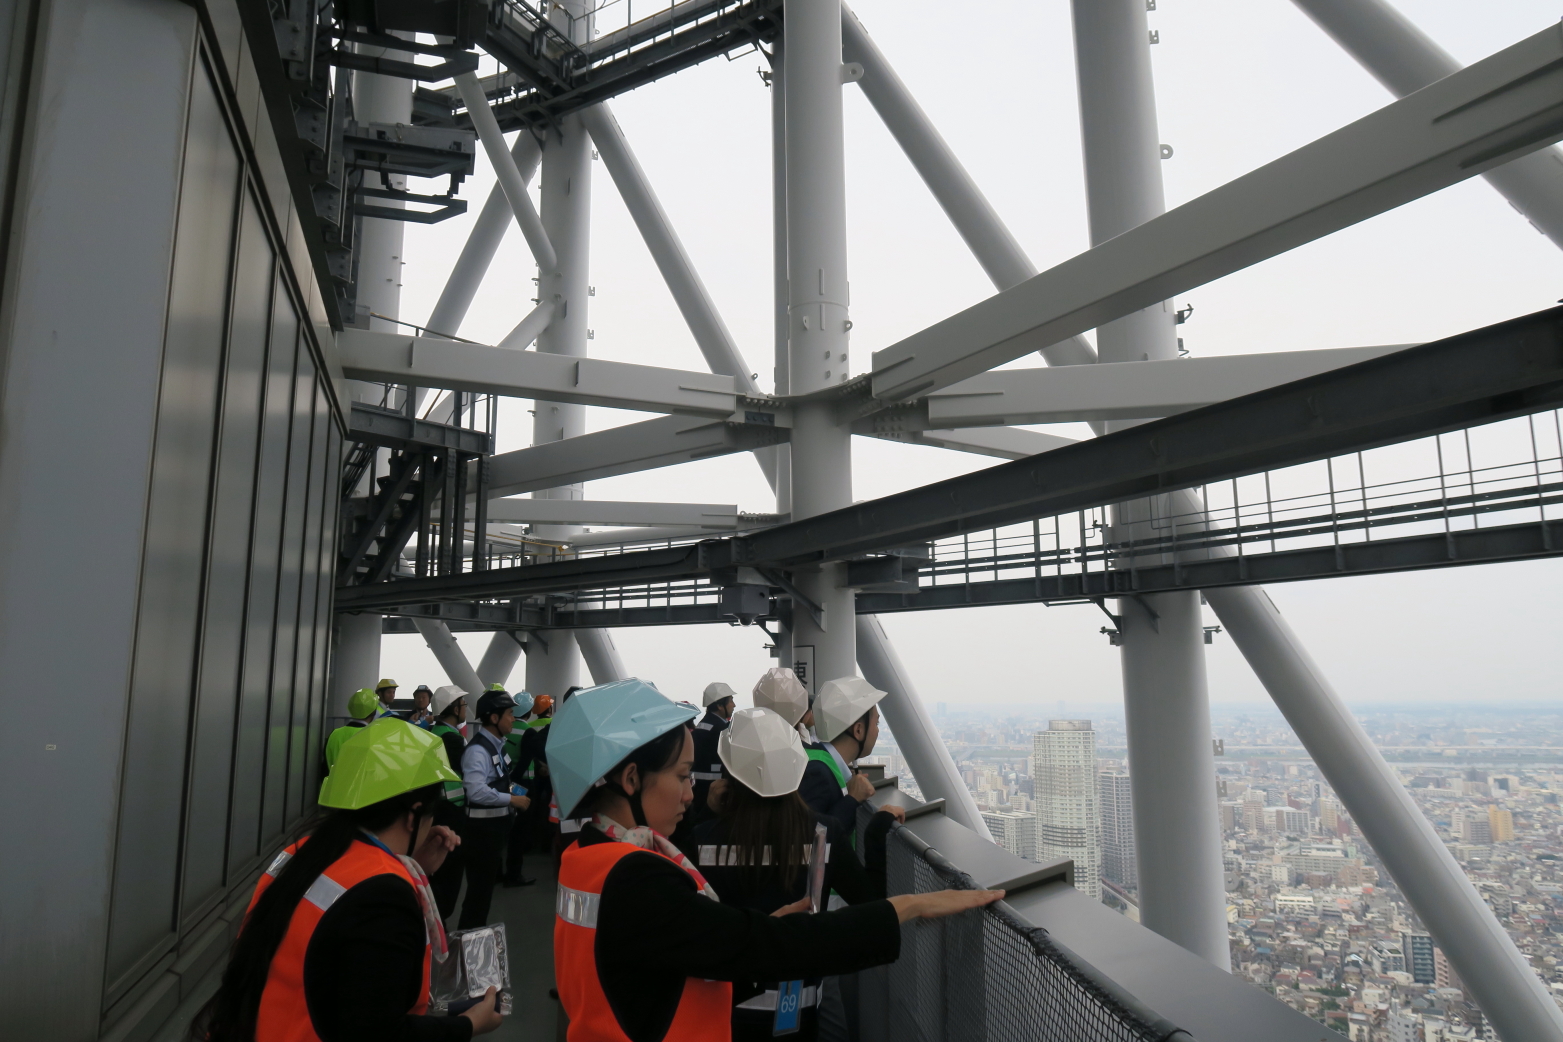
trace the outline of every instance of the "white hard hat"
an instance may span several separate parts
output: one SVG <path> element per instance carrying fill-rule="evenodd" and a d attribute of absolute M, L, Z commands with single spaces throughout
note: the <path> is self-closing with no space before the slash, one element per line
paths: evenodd
<path fill-rule="evenodd" d="M 777 797 L 796 791 L 808 762 L 808 756 L 796 731 L 777 713 L 768 708 L 737 709 L 728 728 L 723 730 L 718 740 L 718 756 L 735 779 L 762 797 Z"/>
<path fill-rule="evenodd" d="M 807 691 L 790 668 L 774 667 L 766 672 L 755 685 L 752 694 L 756 707 L 773 710 L 794 727 L 807 712 L 809 703 Z"/>
<path fill-rule="evenodd" d="M 704 689 L 702 706 L 709 707 L 728 698 L 735 698 L 736 692 L 728 685 L 721 682 L 713 682 Z"/>
<path fill-rule="evenodd" d="M 883 698 L 886 692 L 877 689 L 861 678 L 850 676 L 825 682 L 815 702 L 815 730 L 821 741 L 831 741 L 847 730 Z"/>
<path fill-rule="evenodd" d="M 466 696 L 466 692 L 457 685 L 446 685 L 434 690 L 431 702 L 431 711 L 436 717 L 441 715 L 456 701 Z"/>

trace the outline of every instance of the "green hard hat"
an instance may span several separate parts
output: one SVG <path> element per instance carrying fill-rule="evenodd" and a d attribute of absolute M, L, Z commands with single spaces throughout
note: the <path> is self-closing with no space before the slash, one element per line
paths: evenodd
<path fill-rule="evenodd" d="M 504 685 L 500 683 L 490 683 L 487 688 L 488 691 L 504 691 L 506 690 Z"/>
<path fill-rule="evenodd" d="M 377 709 L 380 703 L 375 691 L 367 688 L 359 688 L 350 698 L 348 704 L 348 714 L 354 719 L 361 720 L 369 715 Z"/>
<path fill-rule="evenodd" d="M 430 732 L 398 718 L 385 718 L 369 725 L 343 743 L 329 774 L 322 783 L 318 803 L 323 807 L 356 810 L 407 792 L 441 782 L 460 782 L 461 778 L 449 767 L 442 740 Z"/>

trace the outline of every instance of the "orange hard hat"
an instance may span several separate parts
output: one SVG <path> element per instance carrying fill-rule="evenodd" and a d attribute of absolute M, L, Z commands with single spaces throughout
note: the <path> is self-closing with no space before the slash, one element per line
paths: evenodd
<path fill-rule="evenodd" d="M 554 703 L 554 699 L 549 695 L 543 694 L 535 697 L 532 707 L 532 714 L 538 718 L 549 716 L 552 710 Z"/>

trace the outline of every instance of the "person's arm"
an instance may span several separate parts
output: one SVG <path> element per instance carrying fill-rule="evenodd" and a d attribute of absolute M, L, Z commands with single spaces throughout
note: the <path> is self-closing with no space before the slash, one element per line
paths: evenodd
<path fill-rule="evenodd" d="M 486 743 L 476 738 L 465 749 L 461 762 L 461 772 L 469 805 L 486 808 L 511 806 L 512 801 L 509 793 L 500 793 L 487 784 L 488 770 L 493 755 Z"/>
<path fill-rule="evenodd" d="M 623 857 L 605 880 L 599 913 L 597 950 L 599 959 L 644 966 L 647 959 L 680 975 L 717 980 L 783 980 L 848 973 L 896 960 L 900 949 L 899 913 L 888 901 L 878 901 L 817 915 L 772 916 L 762 912 L 721 904 L 697 893 L 692 878 L 675 864 L 648 852 Z"/>
<path fill-rule="evenodd" d="M 304 974 L 305 994 L 310 1018 L 322 1042 L 465 1042 L 472 1037 L 473 1020 L 458 1016 L 419 1016 L 408 1013 L 417 1000 L 424 978 L 425 928 L 415 892 L 403 878 L 389 874 L 371 878 L 350 889 L 327 910 L 313 934 L 305 958 Z"/>

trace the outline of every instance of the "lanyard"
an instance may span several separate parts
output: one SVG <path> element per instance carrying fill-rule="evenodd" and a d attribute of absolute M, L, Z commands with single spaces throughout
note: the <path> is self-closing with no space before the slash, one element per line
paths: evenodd
<path fill-rule="evenodd" d="M 366 830 L 361 829 L 361 838 L 366 842 L 378 847 L 394 858 L 400 857 L 394 852 L 382 841 L 376 836 Z"/>

